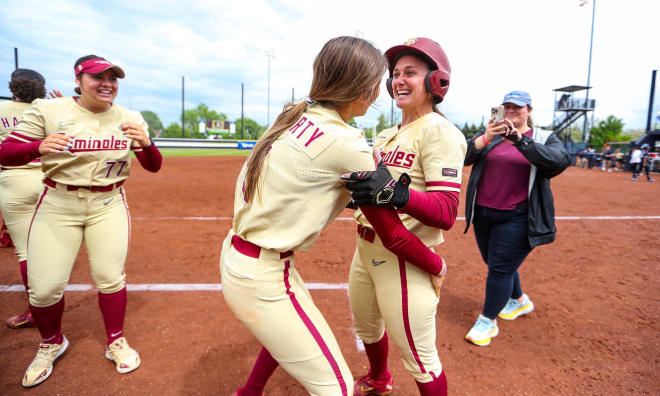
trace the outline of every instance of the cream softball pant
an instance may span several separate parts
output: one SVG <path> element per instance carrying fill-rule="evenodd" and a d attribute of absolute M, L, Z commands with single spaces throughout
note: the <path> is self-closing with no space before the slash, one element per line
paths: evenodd
<path fill-rule="evenodd" d="M 357 244 L 349 274 L 349 296 L 357 335 L 366 343 L 370 344 L 379 341 L 386 330 L 389 338 L 397 347 L 405 367 L 419 383 L 428 383 L 440 375 L 442 368 L 435 345 L 436 335 L 436 309 L 439 301 L 428 273 L 400 259 L 384 247 L 376 234 L 372 243 L 357 235 Z"/>
<path fill-rule="evenodd" d="M 280 366 L 301 383 L 311 395 L 326 396 L 353 396 L 353 378 L 332 332 L 324 318 L 313 302 L 308 290 L 294 267 L 294 256 L 260 248 L 235 237 L 230 233 L 223 243 L 220 264 L 223 296 L 231 310 L 278 362 Z"/>
<path fill-rule="evenodd" d="M 124 288 L 125 284 L 124 266 L 130 237 L 130 216 L 123 187 L 119 187 L 107 192 L 95 192 L 82 188 L 70 191 L 65 184 L 57 184 L 56 187 L 47 186 L 43 189 L 30 227 L 28 241 L 28 280 L 30 304 L 37 307 L 47 307 L 56 303 L 62 298 L 63 292 L 68 283 L 72 267 L 84 240 L 91 268 L 91 275 L 100 293 L 107 294 L 117 292 Z"/>
<path fill-rule="evenodd" d="M 3 169 L 0 173 L 0 207 L 4 221 L 15 245 L 15 251 L 19 261 L 23 261 L 27 260 L 27 239 L 30 222 L 33 216 L 36 205 L 40 195 L 43 191 L 44 186 L 42 181 L 43 177 L 43 173 L 39 167 L 31 168 Z"/>

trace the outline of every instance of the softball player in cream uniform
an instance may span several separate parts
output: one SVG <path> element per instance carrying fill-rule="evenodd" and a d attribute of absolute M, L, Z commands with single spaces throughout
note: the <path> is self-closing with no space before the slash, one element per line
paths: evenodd
<path fill-rule="evenodd" d="M 18 257 L 21 277 L 27 292 L 27 235 L 30 221 L 43 186 L 42 181 L 44 175 L 41 171 L 39 158 L 25 165 L 13 167 L 2 167 L 0 171 L 0 208 L 2 216 L 15 245 L 15 253 Z M 31 102 L 35 99 L 44 97 L 46 93 L 45 80 L 42 75 L 31 69 L 18 69 L 12 73 L 9 86 L 13 96 L 13 101 L 0 102 L 0 142 L 6 139 L 13 129 L 17 127 L 24 111 L 29 107 Z M 28 310 L 23 313 L 13 316 L 7 320 L 7 327 L 12 328 L 32 327 L 33 323 L 31 315 Z"/>
<path fill-rule="evenodd" d="M 53 362 L 68 348 L 68 341 L 61 331 L 61 321 L 64 308 L 64 291 L 81 244 L 85 242 L 93 278 L 99 291 L 98 298 L 108 338 L 105 357 L 115 362 L 117 371 L 125 373 L 136 369 L 140 363 L 139 355 L 127 343 L 123 333 L 126 299 L 124 267 L 130 236 L 130 217 L 123 184 L 131 169 L 130 152 L 134 151 L 144 169 L 154 172 L 160 168 L 162 157 L 146 133 L 147 126 L 141 115 L 112 103 L 118 91 L 117 78 L 124 78 L 124 70 L 100 57 L 92 55 L 79 59 L 75 65 L 76 80 L 81 96 L 35 101 L 23 114 L 23 118 L 0 148 L 1 165 L 21 165 L 41 156 L 44 184 L 29 228 L 27 254 L 27 264 L 30 310 L 43 339 L 36 356 L 23 377 L 23 386 L 30 387 L 41 383 L 51 374 Z"/>
<path fill-rule="evenodd" d="M 295 251 L 309 250 L 320 234 L 349 203 L 350 197 L 342 187 L 341 174 L 361 169 L 374 169 L 372 152 L 361 131 L 348 125 L 347 121 L 364 113 L 378 94 L 378 86 L 385 69 L 385 62 L 380 52 L 365 40 L 353 37 L 338 37 L 327 42 L 314 62 L 314 77 L 308 100 L 288 105 L 267 133 L 260 139 L 238 177 L 235 193 L 233 228 L 224 241 L 220 261 L 223 294 L 226 302 L 238 318 L 264 346 L 246 383 L 234 394 L 242 396 L 261 395 L 269 376 L 279 364 L 313 395 L 353 395 L 353 379 L 329 326 L 315 305 L 295 266 Z M 396 213 L 392 210 L 384 215 L 396 218 Z"/>
<path fill-rule="evenodd" d="M 399 186 L 394 187 L 395 197 L 400 201 L 372 202 L 376 204 L 392 204 L 400 210 L 399 216 L 407 229 L 423 241 L 426 251 L 443 243 L 442 229 L 449 229 L 455 221 L 461 182 L 462 166 L 466 151 L 466 141 L 461 132 L 434 108 L 443 99 L 449 87 L 449 63 L 441 47 L 430 39 L 417 38 L 390 49 L 385 53 L 391 69 L 388 89 L 404 112 L 401 125 L 382 131 L 374 141 L 374 150 L 382 153 L 383 164 L 375 171 L 351 175 L 350 179 L 359 181 L 346 185 L 352 192 L 355 202 L 361 205 L 380 192 L 381 186 L 391 186 L 405 173 L 410 178 L 406 182 L 407 195 L 396 196 Z M 413 376 L 422 395 L 447 395 L 446 378 L 436 349 L 435 317 L 439 295 L 437 279 L 442 267 L 427 265 L 414 265 L 386 248 L 377 231 L 363 213 L 364 207 L 355 214 L 359 227 L 356 250 L 351 266 L 349 281 L 349 292 L 356 332 L 363 341 L 370 363 L 370 372 L 356 381 L 355 395 L 385 395 L 392 392 L 393 380 L 387 368 L 388 336 L 397 347 L 404 365 Z M 389 182 L 374 186 L 368 184 L 373 177 L 377 180 L 384 175 Z"/>

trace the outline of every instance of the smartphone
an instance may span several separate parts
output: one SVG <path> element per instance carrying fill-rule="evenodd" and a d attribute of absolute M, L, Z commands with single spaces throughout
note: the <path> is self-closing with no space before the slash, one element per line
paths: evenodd
<path fill-rule="evenodd" d="M 491 118 L 494 118 L 494 123 L 495 123 L 504 119 L 504 108 L 501 104 L 500 106 L 492 107 L 491 108 Z"/>

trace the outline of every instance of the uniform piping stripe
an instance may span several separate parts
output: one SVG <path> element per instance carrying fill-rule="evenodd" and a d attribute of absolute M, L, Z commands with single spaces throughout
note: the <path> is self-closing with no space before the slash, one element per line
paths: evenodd
<path fill-rule="evenodd" d="M 426 371 L 416 349 L 410 326 L 408 307 L 408 300 L 407 279 L 405 261 L 399 258 L 399 262 L 402 297 L 402 313 L 405 332 L 408 343 L 412 354 L 420 369 L 421 373 L 426 373 Z"/>
<path fill-rule="evenodd" d="M 449 187 L 461 189 L 461 184 L 459 183 L 440 181 L 430 181 L 425 183 L 427 187 L 432 187 L 436 186 L 441 187 Z"/>
<path fill-rule="evenodd" d="M 33 138 L 19 133 L 15 131 L 14 131 L 8 136 L 11 138 L 15 138 L 18 140 L 24 140 L 28 142 L 33 142 L 38 140 L 40 139 Z"/>
<path fill-rule="evenodd" d="M 286 293 L 289 297 L 296 311 L 308 329 L 319 346 L 334 372 L 342 391 L 342 396 L 348 396 L 347 391 L 347 387 L 335 358 L 332 355 L 327 345 L 313 323 L 309 318 L 300 305 L 295 295 L 291 290 L 289 279 L 290 260 L 285 260 L 284 277 L 284 281 L 286 289 Z"/>
<path fill-rule="evenodd" d="M 44 191 L 41 196 L 35 208 L 35 211 L 30 222 L 30 225 L 28 230 L 27 245 L 29 248 L 29 245 L 31 229 L 34 219 L 35 218 L 39 208 L 42 203 L 45 196 L 48 190 L 48 187 L 44 187 Z"/>
<path fill-rule="evenodd" d="M 125 196 L 123 187 L 120 187 L 119 189 L 126 212 L 127 216 L 128 230 L 127 249 L 126 252 L 128 252 L 130 247 L 131 233 L 131 218 L 130 213 Z"/>

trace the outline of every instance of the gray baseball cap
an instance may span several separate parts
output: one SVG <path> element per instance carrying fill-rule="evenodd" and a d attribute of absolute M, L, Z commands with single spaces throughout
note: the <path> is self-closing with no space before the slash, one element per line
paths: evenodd
<path fill-rule="evenodd" d="M 19 68 L 14 71 L 11 75 L 11 79 L 20 78 L 24 78 L 30 80 L 35 80 L 39 81 L 43 85 L 45 85 L 45 78 L 39 73 L 31 69 L 23 69 Z"/>

